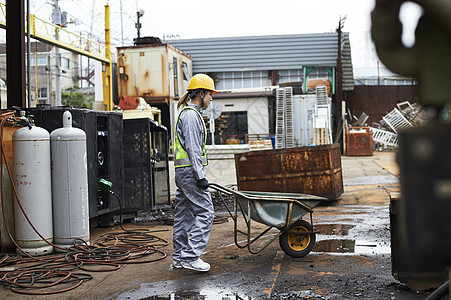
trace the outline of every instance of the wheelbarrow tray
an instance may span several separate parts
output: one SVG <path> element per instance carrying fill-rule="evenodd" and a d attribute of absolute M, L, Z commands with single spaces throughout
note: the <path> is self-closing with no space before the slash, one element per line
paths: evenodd
<path fill-rule="evenodd" d="M 248 215 L 255 221 L 278 229 L 282 229 L 288 227 L 296 222 L 306 214 L 312 212 L 314 207 L 318 206 L 322 202 L 327 200 L 327 198 L 313 195 L 296 193 L 255 192 L 253 191 L 239 191 L 234 194 L 237 199 L 243 212 L 249 207 Z"/>

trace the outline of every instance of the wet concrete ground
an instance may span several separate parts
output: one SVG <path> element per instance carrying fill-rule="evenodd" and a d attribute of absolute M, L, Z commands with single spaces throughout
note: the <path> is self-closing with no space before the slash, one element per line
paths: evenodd
<path fill-rule="evenodd" d="M 312 252 L 303 258 L 291 258 L 282 251 L 277 240 L 260 253 L 255 255 L 236 247 L 233 240 L 233 223 L 230 219 L 226 222 L 213 225 L 212 233 L 206 252 L 202 258 L 211 264 L 211 270 L 207 274 L 170 268 L 172 244 L 161 249 L 169 256 L 164 259 L 153 263 L 125 265 L 118 271 L 94 273 L 94 278 L 74 290 L 57 295 L 39 297 L 53 299 L 377 299 L 425 299 L 429 293 L 411 291 L 393 278 L 391 271 L 390 250 L 389 193 L 399 191 L 398 172 L 394 153 L 377 152 L 372 157 L 342 157 L 342 166 L 344 181 L 344 193 L 337 201 L 314 208 L 313 219 L 315 229 L 320 232 L 317 236 L 317 243 Z M 171 242 L 172 226 L 156 222 L 151 223 L 125 224 L 126 229 L 142 226 L 154 231 L 156 236 Z M 119 225 L 112 228 L 94 228 L 91 233 L 91 240 L 103 233 L 120 231 Z M 3 287 L 0 291 L 0 299 L 18 299 L 20 296 Z M 278 230 L 271 230 L 255 245 L 276 234 Z M 253 222 L 253 231 L 262 231 L 265 226 Z M 239 227 L 244 230 L 244 223 L 240 222 Z"/>

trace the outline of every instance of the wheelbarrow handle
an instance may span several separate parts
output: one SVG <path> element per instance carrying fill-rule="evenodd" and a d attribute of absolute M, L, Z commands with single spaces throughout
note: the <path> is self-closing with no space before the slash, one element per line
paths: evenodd
<path fill-rule="evenodd" d="M 209 187 L 228 195 L 233 195 L 234 193 L 234 191 L 221 185 L 214 183 L 209 183 L 208 185 Z"/>

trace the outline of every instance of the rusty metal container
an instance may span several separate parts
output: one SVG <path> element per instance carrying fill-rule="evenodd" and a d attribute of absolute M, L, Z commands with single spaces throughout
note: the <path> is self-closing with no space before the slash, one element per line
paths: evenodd
<path fill-rule="evenodd" d="M 253 151 L 235 154 L 235 161 L 238 189 L 245 191 L 281 192 L 294 193 L 305 193 L 325 197 L 330 200 L 336 200 L 343 192 L 343 184 L 341 162 L 341 152 L 339 143 L 331 145 L 326 145 Z"/>
<path fill-rule="evenodd" d="M 368 127 L 349 127 L 346 131 L 346 155 L 351 156 L 373 156 L 373 144 L 372 133 Z"/>
<path fill-rule="evenodd" d="M 121 108 L 126 109 L 135 109 L 140 102 L 135 100 L 140 97 L 144 98 L 147 103 L 167 103 L 182 96 L 185 92 L 192 74 L 192 61 L 190 56 L 182 51 L 168 44 L 162 43 L 158 44 L 148 44 L 117 48 L 118 53 L 117 66 L 119 99 Z"/>
<path fill-rule="evenodd" d="M 161 124 L 165 126 L 168 130 L 169 136 L 172 137 L 174 133 L 173 129 L 175 124 L 177 113 L 177 100 L 185 93 L 192 75 L 192 61 L 191 56 L 169 44 L 163 43 L 157 39 L 152 39 L 158 42 L 117 48 L 117 68 L 119 105 L 121 109 L 128 110 L 136 109 L 140 103 L 142 97 L 148 104 L 161 110 Z"/>

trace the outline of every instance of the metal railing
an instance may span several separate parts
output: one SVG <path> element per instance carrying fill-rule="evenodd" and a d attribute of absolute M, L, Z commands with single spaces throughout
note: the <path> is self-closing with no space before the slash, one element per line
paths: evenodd
<path fill-rule="evenodd" d="M 85 37 L 78 35 L 59 26 L 41 19 L 33 14 L 30 14 L 30 35 L 31 37 L 46 43 L 71 51 L 105 62 L 110 63 L 106 56 L 107 49 L 105 45 L 91 40 Z M 6 4 L 0 2 L 0 28 L 6 28 Z M 28 24 L 26 24 L 26 33 L 28 29 Z"/>

